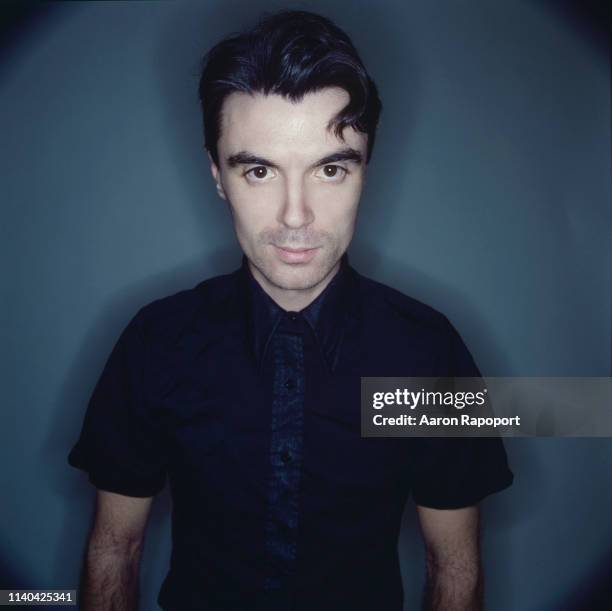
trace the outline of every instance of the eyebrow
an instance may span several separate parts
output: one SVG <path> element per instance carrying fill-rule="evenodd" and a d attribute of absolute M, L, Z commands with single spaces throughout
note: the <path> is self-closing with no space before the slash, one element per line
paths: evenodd
<path fill-rule="evenodd" d="M 262 157 L 258 156 L 247 151 L 241 151 L 227 157 L 227 162 L 230 167 L 235 167 L 239 165 L 260 165 L 278 169 L 278 165 L 272 161 Z M 347 147 L 321 158 L 310 167 L 317 167 L 341 161 L 351 161 L 360 164 L 363 158 L 361 153 L 352 147 Z"/>

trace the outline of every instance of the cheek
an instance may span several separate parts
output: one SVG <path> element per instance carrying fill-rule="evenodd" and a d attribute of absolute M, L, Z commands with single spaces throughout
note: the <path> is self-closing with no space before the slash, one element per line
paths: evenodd
<path fill-rule="evenodd" d="M 269 191 L 266 194 L 266 189 L 258 188 L 248 188 L 241 187 L 226 189 L 226 191 L 236 226 L 244 233 L 255 233 L 262 228 L 270 225 L 274 218 L 275 212 L 274 199 Z"/>
<path fill-rule="evenodd" d="M 335 186 L 326 187 L 319 193 L 316 218 L 337 233 L 342 233 L 345 227 L 354 221 L 357 211 L 361 190 L 360 185 L 351 184 L 346 186 L 346 188 L 339 188 Z"/>

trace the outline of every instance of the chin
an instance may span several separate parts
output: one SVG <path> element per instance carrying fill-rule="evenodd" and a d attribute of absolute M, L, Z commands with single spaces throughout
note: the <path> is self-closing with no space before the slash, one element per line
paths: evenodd
<path fill-rule="evenodd" d="M 275 265 L 268 275 L 267 270 L 262 270 L 269 281 L 276 286 L 285 290 L 304 290 L 313 288 L 321 282 L 328 273 L 329 269 L 323 268 L 319 265 L 311 264 L 305 265 Z"/>
<path fill-rule="evenodd" d="M 343 251 L 338 245 L 330 240 L 317 252 L 315 257 L 306 263 L 289 263 L 282 260 L 269 244 L 260 244 L 254 247 L 247 243 L 242 246 L 251 264 L 261 275 L 266 282 L 280 290 L 295 291 L 312 289 L 325 280 L 339 261 Z"/>
<path fill-rule="evenodd" d="M 283 290 L 307 290 L 315 287 L 326 278 L 330 271 L 334 266 L 336 261 L 326 257 L 320 261 L 314 260 L 307 264 L 288 264 L 281 262 L 267 259 L 255 265 L 269 283 Z"/>

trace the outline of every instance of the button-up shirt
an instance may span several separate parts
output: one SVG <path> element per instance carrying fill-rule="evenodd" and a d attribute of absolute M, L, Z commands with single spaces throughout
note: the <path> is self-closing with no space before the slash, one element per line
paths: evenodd
<path fill-rule="evenodd" d="M 90 398 L 80 438 L 69 454 L 70 465 L 86 470 L 96 488 L 130 496 L 149 497 L 159 493 L 168 480 L 172 497 L 172 547 L 170 568 L 157 600 L 164 611 L 325 611 L 334 609 L 401 611 L 403 596 L 397 547 L 402 512 L 409 494 L 420 505 L 436 508 L 457 508 L 475 504 L 487 495 L 509 486 L 513 479 L 499 438 L 361 438 L 360 377 L 480 376 L 479 371 L 458 332 L 444 315 L 420 302 L 354 271 L 344 254 L 339 270 L 325 289 L 305 310 L 287 313 L 268 296 L 250 272 L 246 257 L 238 270 L 143 306 L 125 327 Z"/>

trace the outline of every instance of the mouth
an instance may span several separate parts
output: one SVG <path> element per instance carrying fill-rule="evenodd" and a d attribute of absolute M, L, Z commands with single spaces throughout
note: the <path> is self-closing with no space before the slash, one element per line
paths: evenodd
<path fill-rule="evenodd" d="M 290 248 L 273 245 L 274 249 L 281 260 L 286 263 L 307 263 L 313 259 L 320 247 L 319 246 L 308 248 Z"/>
<path fill-rule="evenodd" d="M 281 246 L 278 246 L 274 245 L 278 248 L 287 252 L 297 253 L 298 252 L 306 252 L 312 250 L 316 250 L 317 247 L 294 248 L 285 247 Z"/>

